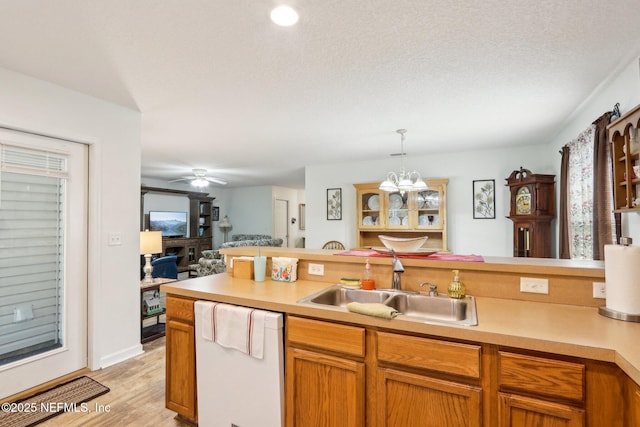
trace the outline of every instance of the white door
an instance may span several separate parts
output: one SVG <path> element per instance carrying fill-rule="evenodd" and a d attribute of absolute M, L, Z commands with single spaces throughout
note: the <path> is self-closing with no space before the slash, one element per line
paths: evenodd
<path fill-rule="evenodd" d="M 289 247 L 288 237 L 289 225 L 288 200 L 276 199 L 274 207 L 274 238 L 283 238 L 283 247 Z"/>
<path fill-rule="evenodd" d="M 87 173 L 88 164 L 87 147 L 81 144 L 0 129 L 0 399 L 83 368 L 87 366 Z"/>

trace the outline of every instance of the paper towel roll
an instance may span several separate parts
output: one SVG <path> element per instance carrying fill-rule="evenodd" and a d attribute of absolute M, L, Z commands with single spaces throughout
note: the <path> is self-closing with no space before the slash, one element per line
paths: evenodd
<path fill-rule="evenodd" d="M 640 247 L 634 246 L 612 245 L 605 245 L 605 270 L 606 292 L 606 308 L 627 314 L 632 314 L 636 315 L 640 314 Z"/>

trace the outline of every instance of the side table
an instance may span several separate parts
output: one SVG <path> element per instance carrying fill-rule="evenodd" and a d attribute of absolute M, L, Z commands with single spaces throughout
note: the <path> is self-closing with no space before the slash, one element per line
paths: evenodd
<path fill-rule="evenodd" d="M 140 335 L 142 344 L 165 335 L 165 323 L 160 321 L 160 317 L 166 313 L 166 307 L 161 307 L 161 309 L 156 311 L 152 311 L 150 315 L 146 312 L 144 304 L 144 294 L 148 292 L 155 291 L 159 294 L 159 289 L 160 285 L 176 281 L 175 279 L 159 278 L 154 278 L 152 282 L 140 281 L 140 306 L 141 318 L 140 323 L 141 333 Z M 155 324 L 144 327 L 144 321 L 155 317 Z"/>

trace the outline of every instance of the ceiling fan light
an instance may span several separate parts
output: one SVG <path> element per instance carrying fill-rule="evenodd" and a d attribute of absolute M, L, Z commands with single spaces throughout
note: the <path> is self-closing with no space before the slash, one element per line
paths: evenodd
<path fill-rule="evenodd" d="M 191 184 L 192 186 L 202 188 L 200 187 L 205 187 L 209 186 L 209 181 L 203 178 L 197 178 L 193 180 L 192 179 Z"/>

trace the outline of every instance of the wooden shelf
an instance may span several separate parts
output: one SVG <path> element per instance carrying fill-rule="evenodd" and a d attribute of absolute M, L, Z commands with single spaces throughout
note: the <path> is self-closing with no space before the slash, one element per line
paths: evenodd
<path fill-rule="evenodd" d="M 607 128 L 609 141 L 611 145 L 611 150 L 613 162 L 613 180 L 616 185 L 614 185 L 614 212 L 631 212 L 640 211 L 640 207 L 634 206 L 634 202 L 640 195 L 640 178 L 634 178 L 629 181 L 627 178 L 633 176 L 633 166 L 640 166 L 640 153 L 631 153 L 631 129 L 638 129 L 640 126 L 640 104 L 633 109 L 608 126 Z"/>

